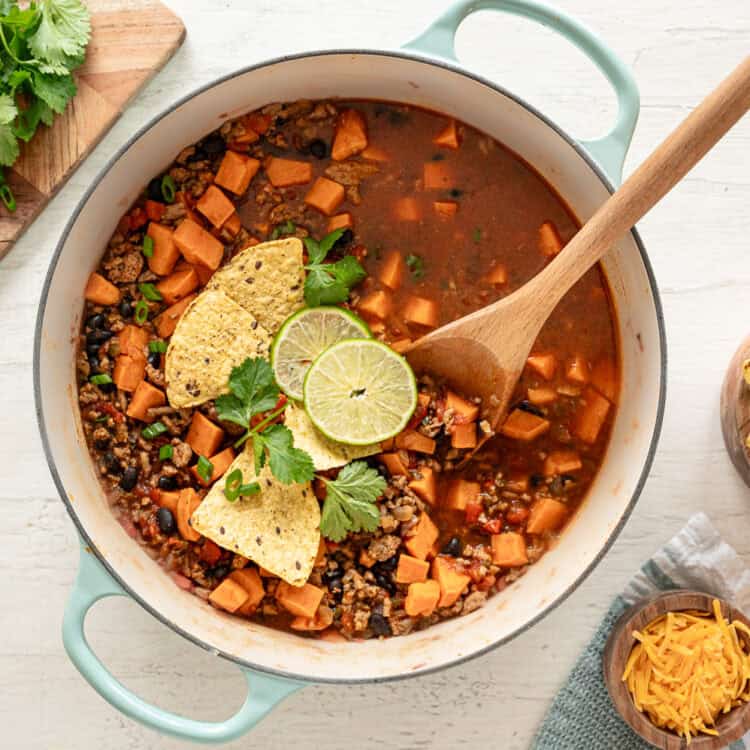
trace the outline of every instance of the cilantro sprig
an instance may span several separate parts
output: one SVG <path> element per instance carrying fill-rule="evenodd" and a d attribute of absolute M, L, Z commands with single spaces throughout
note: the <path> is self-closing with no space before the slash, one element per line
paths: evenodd
<path fill-rule="evenodd" d="M 347 256 L 330 264 L 324 262 L 327 256 L 344 233 L 345 229 L 339 228 L 328 234 L 319 241 L 308 237 L 303 240 L 308 253 L 309 262 L 305 268 L 307 272 L 304 288 L 305 302 L 311 307 L 323 305 L 337 304 L 347 300 L 351 289 L 362 281 L 367 275 L 359 261 L 353 256 Z"/>
<path fill-rule="evenodd" d="M 243 445 L 248 439 L 252 439 L 256 474 L 268 463 L 274 476 L 284 483 L 311 481 L 314 475 L 313 459 L 306 452 L 293 447 L 293 434 L 285 425 L 271 423 L 286 409 L 286 401 L 280 398 L 280 390 L 274 378 L 270 364 L 263 358 L 248 358 L 231 372 L 229 382 L 230 393 L 218 397 L 214 403 L 220 420 L 231 422 L 246 428 L 246 432 L 235 443 L 235 448 Z M 269 412 L 254 425 L 253 417 Z"/>
<path fill-rule="evenodd" d="M 71 72 L 82 64 L 91 31 L 89 11 L 80 0 L 39 0 L 22 9 L 16 0 L 1 0 L 0 5 L 0 145 L 0 166 L 12 166 L 20 154 L 19 140 L 30 141 L 40 123 L 51 126 L 55 115 L 63 112 L 67 104 L 77 91 Z M 10 212 L 16 209 L 15 199 L 3 176 L 0 174 L 0 198 Z"/>

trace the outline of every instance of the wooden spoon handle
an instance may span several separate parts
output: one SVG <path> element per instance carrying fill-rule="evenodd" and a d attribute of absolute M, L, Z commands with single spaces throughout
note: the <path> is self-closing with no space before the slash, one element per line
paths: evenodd
<path fill-rule="evenodd" d="M 564 295 L 582 275 L 606 253 L 620 236 L 624 234 L 682 179 L 686 174 L 750 108 L 750 55 L 721 83 L 690 114 L 651 154 L 615 193 L 603 204 L 568 244 L 555 260 L 522 289 L 537 305 L 540 326 Z"/>

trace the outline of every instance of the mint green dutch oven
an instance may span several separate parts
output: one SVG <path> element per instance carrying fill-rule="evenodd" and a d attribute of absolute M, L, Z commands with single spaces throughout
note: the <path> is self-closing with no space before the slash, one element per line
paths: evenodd
<path fill-rule="evenodd" d="M 380 642 L 334 643 L 305 639 L 223 615 L 200 599 L 179 589 L 156 563 L 127 536 L 111 514 L 88 455 L 78 417 L 75 377 L 75 342 L 83 307 L 82 291 L 126 205 L 136 198 L 148 177 L 167 164 L 179 150 L 217 127 L 222 120 L 278 99 L 357 97 L 407 102 L 448 113 L 497 138 L 528 161 L 557 189 L 581 220 L 585 220 L 616 186 L 638 116 L 639 94 L 630 72 L 590 30 L 557 10 L 530 0 L 460 0 L 401 51 L 357 50 L 315 52 L 282 58 L 239 70 L 195 92 L 154 119 L 115 155 L 83 197 L 59 242 L 45 282 L 35 337 L 35 393 L 40 430 L 53 479 L 82 539 L 81 567 L 64 615 L 63 638 L 67 653 L 86 680 L 120 712 L 161 732 L 196 742 L 219 743 L 241 736 L 289 694 L 311 683 L 362 683 L 400 679 L 435 671 L 483 654 L 530 627 L 566 597 L 594 567 L 615 538 L 636 502 L 654 453 L 664 405 L 665 345 L 660 303 L 647 257 L 635 231 L 621 241 L 604 262 L 618 311 L 623 369 L 623 391 L 609 451 L 589 498 L 556 547 L 521 578 L 474 613 L 407 636 Z M 458 26 L 470 13 L 487 9 L 523 16 L 555 30 L 582 50 L 605 75 L 617 93 L 619 111 L 614 129 L 599 141 L 579 142 L 512 93 L 462 68 L 455 59 L 454 38 Z M 84 635 L 85 614 L 96 601 L 108 596 L 131 596 L 164 624 L 201 647 L 236 663 L 248 680 L 248 697 L 237 713 L 225 722 L 203 722 L 166 712 L 140 699 L 115 679 L 92 651 Z"/>

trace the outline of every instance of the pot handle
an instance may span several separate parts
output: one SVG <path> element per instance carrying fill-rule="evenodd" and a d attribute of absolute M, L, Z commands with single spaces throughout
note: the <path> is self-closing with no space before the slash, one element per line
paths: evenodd
<path fill-rule="evenodd" d="M 430 25 L 423 33 L 403 47 L 421 53 L 457 61 L 454 44 L 456 31 L 465 18 L 479 10 L 496 10 L 527 18 L 552 29 L 578 47 L 602 72 L 615 90 L 618 101 L 618 114 L 616 124 L 606 136 L 592 141 L 581 141 L 582 145 L 604 169 L 614 183 L 620 183 L 623 165 L 638 118 L 640 103 L 639 92 L 633 75 L 612 50 L 587 27 L 572 17 L 555 8 L 533 0 L 458 0 Z"/>
<path fill-rule="evenodd" d="M 205 743 L 223 743 L 239 737 L 248 731 L 285 697 L 304 686 L 303 683 L 279 678 L 241 668 L 249 686 L 246 700 L 237 713 L 225 721 L 211 722 L 193 720 L 158 708 L 138 697 L 118 681 L 105 667 L 91 649 L 84 632 L 84 620 L 91 606 L 100 599 L 111 596 L 127 596 L 126 592 L 113 580 L 86 546 L 82 545 L 79 572 L 66 606 L 63 623 L 63 642 L 69 657 L 80 673 L 101 696 L 122 713 L 159 732 L 190 741 Z"/>

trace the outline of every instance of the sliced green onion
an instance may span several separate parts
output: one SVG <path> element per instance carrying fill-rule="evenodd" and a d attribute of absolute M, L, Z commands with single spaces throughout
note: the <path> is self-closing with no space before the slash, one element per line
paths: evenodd
<path fill-rule="evenodd" d="M 143 240 L 142 252 L 145 257 L 149 258 L 153 257 L 154 249 L 154 245 L 153 240 L 150 236 L 146 235 Z"/>
<path fill-rule="evenodd" d="M 479 243 L 481 241 L 482 237 L 482 231 L 479 227 L 475 228 L 472 234 L 472 238 L 475 243 Z"/>
<path fill-rule="evenodd" d="M 95 418 L 94 422 L 97 423 L 101 423 L 105 422 L 109 419 L 109 415 L 102 415 L 100 416 Z"/>
<path fill-rule="evenodd" d="M 412 274 L 415 279 L 420 279 L 425 275 L 424 266 L 424 260 L 420 255 L 410 254 L 406 258 L 406 263 Z"/>
<path fill-rule="evenodd" d="M 170 204 L 174 202 L 176 194 L 176 186 L 173 178 L 169 175 L 164 175 L 161 181 L 161 192 L 165 202 Z"/>
<path fill-rule="evenodd" d="M 295 223 L 290 220 L 288 220 L 280 225 L 274 228 L 271 234 L 271 239 L 277 239 L 280 235 L 285 234 L 292 234 L 296 231 L 296 227 Z"/>
<path fill-rule="evenodd" d="M 154 284 L 150 283 L 139 283 L 138 287 L 143 296 L 148 300 L 157 302 L 163 299 L 161 294 L 156 288 Z"/>
<path fill-rule="evenodd" d="M 144 300 L 139 300 L 135 307 L 135 312 L 134 317 L 136 322 L 140 325 L 144 324 L 148 320 L 149 308 L 147 302 Z"/>
<path fill-rule="evenodd" d="M 17 205 L 13 192 L 9 185 L 3 184 L 0 188 L 0 199 L 6 207 L 9 212 L 15 212 Z"/>
<path fill-rule="evenodd" d="M 112 379 L 109 374 L 103 373 L 92 375 L 89 379 L 92 384 L 99 385 L 103 385 L 113 383 Z"/>
<path fill-rule="evenodd" d="M 171 459 L 173 456 L 173 446 L 169 444 L 161 446 L 159 453 L 159 460 L 163 461 Z"/>
<path fill-rule="evenodd" d="M 149 351 L 153 353 L 166 353 L 167 349 L 167 342 L 160 340 L 156 340 L 154 341 L 150 341 L 148 345 Z"/>
<path fill-rule="evenodd" d="M 243 477 L 240 469 L 236 469 L 227 476 L 224 489 L 224 495 L 229 502 L 235 502 L 241 496 L 245 496 L 254 494 L 260 491 L 260 486 L 258 482 L 243 484 Z"/>
<path fill-rule="evenodd" d="M 213 472 L 213 465 L 210 460 L 209 460 L 203 456 L 199 456 L 198 462 L 196 468 L 197 473 L 202 480 L 206 482 L 210 482 Z"/>
<path fill-rule="evenodd" d="M 161 421 L 157 421 L 142 429 L 141 436 L 148 440 L 152 440 L 166 432 L 167 432 L 167 428 Z"/>

